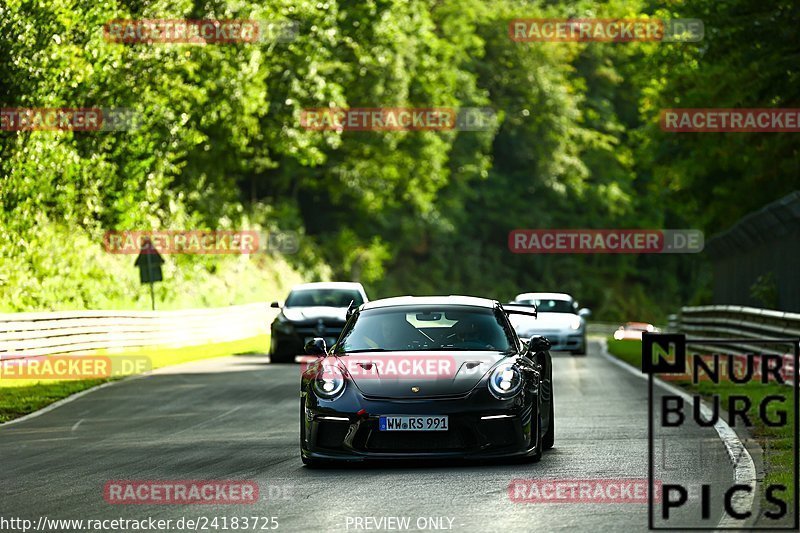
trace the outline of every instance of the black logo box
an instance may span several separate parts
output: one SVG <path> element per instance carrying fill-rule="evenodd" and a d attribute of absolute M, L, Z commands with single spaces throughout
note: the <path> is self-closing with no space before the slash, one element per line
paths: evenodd
<path fill-rule="evenodd" d="M 800 434 L 797 430 L 797 425 L 800 420 L 800 404 L 798 396 L 798 363 L 800 363 L 800 339 L 793 338 L 775 339 L 688 339 L 682 334 L 644 333 L 642 341 L 642 372 L 648 375 L 648 529 L 662 531 L 795 531 L 800 529 L 800 485 L 798 470 L 800 462 Z M 793 360 L 794 374 L 792 383 L 794 403 L 794 506 L 794 526 L 768 528 L 748 526 L 724 527 L 655 527 L 654 522 L 654 449 L 653 398 L 654 376 L 658 374 L 684 374 L 686 370 L 686 344 L 710 344 L 722 346 L 746 343 L 753 344 L 792 344 L 794 348 Z M 670 361 L 660 357 L 658 361 L 653 362 L 653 348 L 656 344 L 664 353 L 669 353 L 671 345 L 674 346 L 675 361 Z M 747 354 L 748 358 L 755 354 Z"/>

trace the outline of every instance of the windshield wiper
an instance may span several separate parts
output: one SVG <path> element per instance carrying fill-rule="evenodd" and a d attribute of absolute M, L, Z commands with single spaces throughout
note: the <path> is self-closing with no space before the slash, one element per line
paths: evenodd
<path fill-rule="evenodd" d="M 382 348 L 368 348 L 370 349 L 349 350 L 345 350 L 342 352 L 338 354 L 343 355 L 353 353 L 377 352 L 379 352 L 392 351 Z"/>

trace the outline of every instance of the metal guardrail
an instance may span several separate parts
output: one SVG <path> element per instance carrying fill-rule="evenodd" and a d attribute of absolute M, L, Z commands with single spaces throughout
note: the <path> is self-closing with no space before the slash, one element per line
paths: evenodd
<path fill-rule="evenodd" d="M 707 339 L 752 339 L 754 343 L 740 343 L 737 347 L 739 353 L 750 353 L 754 350 L 781 355 L 794 352 L 794 345 L 791 339 L 800 338 L 800 314 L 783 312 L 749 307 L 722 305 L 695 307 L 683 307 L 677 325 L 677 330 L 693 337 Z M 757 347 L 757 340 L 787 338 L 786 344 L 780 344 L 769 347 Z"/>
<path fill-rule="evenodd" d="M 695 307 L 682 307 L 680 315 L 670 316 L 670 330 L 686 334 L 688 337 L 707 341 L 703 343 L 689 343 L 690 349 L 709 352 L 720 351 L 720 345 L 716 345 L 713 341 L 738 340 L 735 344 L 725 344 L 724 351 L 739 356 L 750 354 L 769 354 L 783 357 L 785 367 L 790 374 L 794 377 L 794 353 L 800 333 L 800 314 L 740 306 L 722 305 Z M 758 343 L 767 339 L 780 340 L 785 338 L 787 342 Z"/>
<path fill-rule="evenodd" d="M 668 323 L 666 331 L 669 332 L 677 332 L 679 328 L 680 318 L 679 314 L 669 314 L 668 317 Z"/>
<path fill-rule="evenodd" d="M 269 323 L 277 312 L 264 302 L 230 307 L 171 311 L 76 311 L 0 314 L 0 359 L 17 359 L 62 354 L 76 354 L 98 350 L 106 350 L 112 353 L 131 348 L 153 346 L 169 348 L 193 346 L 247 339 L 267 332 Z"/>

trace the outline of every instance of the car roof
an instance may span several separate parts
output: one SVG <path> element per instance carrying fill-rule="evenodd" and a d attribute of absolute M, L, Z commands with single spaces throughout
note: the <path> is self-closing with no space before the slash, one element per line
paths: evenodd
<path fill-rule="evenodd" d="M 290 290 L 295 291 L 317 289 L 352 289 L 359 290 L 363 289 L 361 283 L 355 282 L 311 282 L 313 283 L 297 284 Z"/>
<path fill-rule="evenodd" d="M 426 296 L 420 297 L 410 296 L 394 297 L 375 300 L 364 304 L 360 309 L 364 310 L 379 308 L 402 306 L 439 305 L 459 305 L 488 308 L 494 308 L 499 302 L 489 299 L 476 297 L 455 295 L 447 296 Z"/>
<path fill-rule="evenodd" d="M 537 292 L 532 292 L 530 293 L 523 293 L 516 296 L 515 300 L 551 299 L 554 300 L 571 300 L 574 298 L 570 295 L 565 293 Z"/>

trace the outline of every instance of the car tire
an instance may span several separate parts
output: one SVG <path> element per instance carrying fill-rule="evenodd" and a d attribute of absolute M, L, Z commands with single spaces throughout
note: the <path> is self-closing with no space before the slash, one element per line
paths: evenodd
<path fill-rule="evenodd" d="M 276 343 L 271 347 L 270 354 L 270 363 L 289 363 L 294 362 L 294 358 L 291 350 L 287 350 L 282 344 Z"/>
<path fill-rule="evenodd" d="M 549 412 L 549 419 L 547 432 L 543 439 L 542 445 L 544 450 L 550 450 L 554 445 L 554 410 L 552 392 L 551 396 Z"/>
<path fill-rule="evenodd" d="M 571 351 L 571 355 L 576 356 L 585 356 L 587 353 L 587 343 L 585 337 L 582 342 L 581 346 L 582 347 L 577 350 L 573 350 Z"/>

